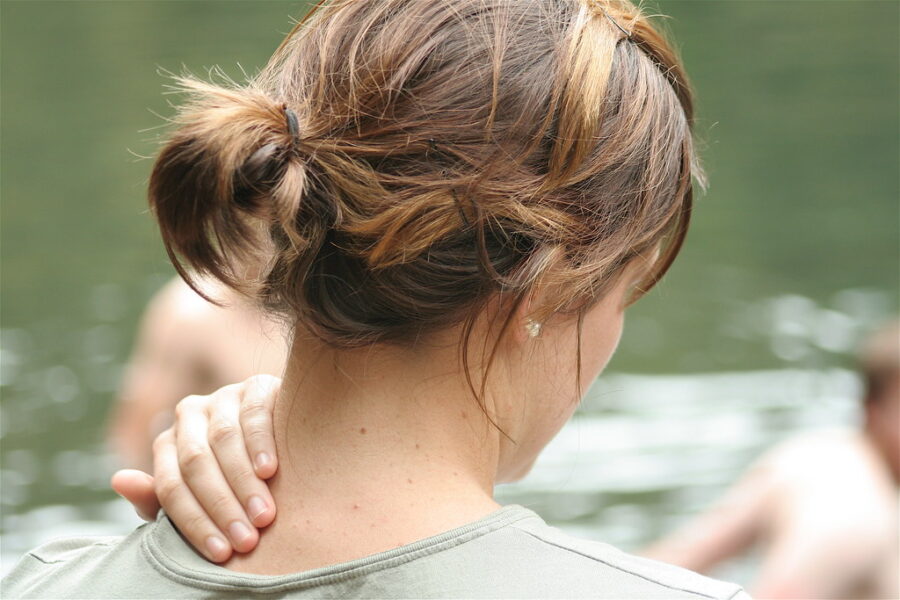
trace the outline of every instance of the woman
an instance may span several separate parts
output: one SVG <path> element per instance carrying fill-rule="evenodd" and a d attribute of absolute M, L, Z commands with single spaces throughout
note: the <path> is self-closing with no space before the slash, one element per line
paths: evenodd
<path fill-rule="evenodd" d="M 121 540 L 101 543 L 61 542 L 31 552 L 9 576 L 8 595 L 163 596 L 286 594 L 302 596 L 733 598 L 743 594 L 738 587 L 560 534 L 523 506 L 500 507 L 493 499 L 494 484 L 524 476 L 542 448 L 568 419 L 588 384 L 602 371 L 620 337 L 624 307 L 652 286 L 670 265 L 684 238 L 691 206 L 691 177 L 702 175 L 691 147 L 691 94 L 674 52 L 635 7 L 626 1 L 548 0 L 345 0 L 324 4 L 301 21 L 250 85 L 217 85 L 180 77 L 181 88 L 189 96 L 153 169 L 149 197 L 171 259 L 186 282 L 209 276 L 254 299 L 293 328 L 291 351 L 273 416 L 279 467 L 270 488 L 279 513 L 251 554 L 234 554 L 219 567 L 193 553 L 165 514 Z M 201 537 L 209 557 L 254 533 L 236 521 L 224 532 L 212 526 Z M 265 264 L 260 278 L 250 279 L 240 265 Z"/>

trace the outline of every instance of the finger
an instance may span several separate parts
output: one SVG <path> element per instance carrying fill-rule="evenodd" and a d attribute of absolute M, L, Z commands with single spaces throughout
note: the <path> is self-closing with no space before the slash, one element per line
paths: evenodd
<path fill-rule="evenodd" d="M 146 521 L 154 520 L 160 507 L 154 488 L 154 477 L 142 471 L 131 469 L 123 469 L 114 473 L 111 479 L 111 487 L 133 505 L 138 515 Z"/>
<path fill-rule="evenodd" d="M 182 534 L 196 549 L 213 562 L 221 562 L 226 560 L 232 555 L 232 548 L 226 537 L 209 517 L 181 478 L 173 431 L 171 428 L 159 435 L 153 445 L 154 457 L 154 474 L 156 493 L 163 508 Z"/>
<path fill-rule="evenodd" d="M 236 402 L 218 401 L 218 393 L 213 395 L 214 401 L 208 407 L 209 417 L 209 443 L 227 482 L 253 524 L 258 527 L 264 527 L 270 524 L 275 516 L 275 504 L 267 486 L 256 474 L 250 460 L 239 420 L 239 407 Z"/>
<path fill-rule="evenodd" d="M 272 417 L 276 398 L 281 385 L 281 379 L 270 375 L 258 375 L 245 380 L 240 410 L 240 423 L 248 453 L 251 458 L 257 476 L 265 480 L 273 476 L 277 470 L 277 456 L 275 448 L 273 421 Z"/>
<path fill-rule="evenodd" d="M 174 429 L 178 461 L 181 477 L 195 499 L 220 530 L 226 533 L 234 549 L 240 552 L 247 552 L 257 545 L 258 535 L 256 528 L 251 524 L 243 507 L 228 484 L 208 443 L 208 420 L 203 410 L 197 408 L 208 403 L 187 403 L 183 401 L 178 406 L 178 416 Z M 227 386 L 217 393 L 235 393 L 234 386 Z"/>

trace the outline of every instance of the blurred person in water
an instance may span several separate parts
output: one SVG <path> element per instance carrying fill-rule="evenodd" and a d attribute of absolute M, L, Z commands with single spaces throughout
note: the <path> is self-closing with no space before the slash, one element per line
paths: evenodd
<path fill-rule="evenodd" d="M 223 307 L 208 302 L 177 276 L 161 288 L 150 301 L 142 317 L 134 346 L 117 399 L 110 412 L 107 435 L 109 444 L 121 465 L 148 471 L 152 468 L 151 444 L 154 438 L 172 423 L 174 408 L 178 401 L 191 394 L 207 394 L 225 385 L 243 380 L 256 373 L 282 375 L 288 352 L 287 335 L 282 326 L 229 288 L 212 280 L 204 280 L 202 284 L 209 294 L 222 300 Z"/>
<path fill-rule="evenodd" d="M 861 427 L 857 429 L 813 431 L 789 439 L 764 454 L 712 509 L 690 521 L 678 531 L 647 549 L 643 555 L 706 573 L 717 564 L 758 544 L 762 551 L 762 562 L 752 591 L 755 598 L 807 599 L 898 598 L 899 533 L 898 528 L 898 484 L 900 480 L 900 320 L 878 329 L 863 345 L 858 363 L 864 380 Z"/>

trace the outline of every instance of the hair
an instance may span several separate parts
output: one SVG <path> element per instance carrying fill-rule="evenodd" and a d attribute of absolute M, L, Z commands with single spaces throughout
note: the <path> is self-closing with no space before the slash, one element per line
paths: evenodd
<path fill-rule="evenodd" d="M 611 288 L 631 260 L 659 247 L 662 252 L 632 300 L 653 286 L 673 262 L 686 234 L 692 206 L 692 177 L 705 187 L 705 175 L 694 151 L 692 90 L 675 51 L 638 7 L 625 0 L 339 0 L 317 4 L 289 34 L 260 73 L 245 83 L 208 83 L 190 76 L 177 77 L 176 88 L 187 96 L 173 120 L 177 126 L 156 159 L 148 194 L 168 253 L 180 275 L 202 296 L 197 277 L 210 276 L 258 300 L 265 309 L 303 326 L 328 344 L 345 349 L 376 343 L 410 344 L 424 334 L 463 322 L 463 361 L 468 375 L 468 339 L 480 309 L 498 295 L 510 310 L 499 334 L 507 330 L 512 313 L 540 284 L 557 291 L 552 299 L 534 310 L 536 320 L 570 310 L 580 315 Z M 246 274 L 248 265 L 263 265 L 260 278 L 250 281 Z"/>

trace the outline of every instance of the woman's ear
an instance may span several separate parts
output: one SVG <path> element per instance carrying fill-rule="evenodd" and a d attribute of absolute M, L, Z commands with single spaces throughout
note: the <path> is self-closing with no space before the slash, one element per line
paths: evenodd
<path fill-rule="evenodd" d="M 531 292 L 524 297 L 515 308 L 510 320 L 510 327 L 512 328 L 511 337 L 515 344 L 521 346 L 528 343 L 541 334 L 542 323 L 533 316 L 534 310 L 537 306 L 536 299 L 537 292 Z"/>

